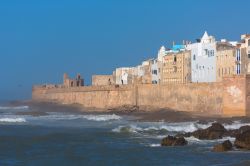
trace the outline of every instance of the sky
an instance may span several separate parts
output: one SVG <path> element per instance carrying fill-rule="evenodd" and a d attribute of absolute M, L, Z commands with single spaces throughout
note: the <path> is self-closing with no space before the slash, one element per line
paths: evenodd
<path fill-rule="evenodd" d="M 223 39 L 234 40 L 240 40 L 240 34 L 250 33 L 249 11 L 250 1 L 246 0 L 239 0 L 235 1 L 225 0 L 44 0 L 40 1 L 36 0 L 0 0 L 0 100 L 24 100 L 31 99 L 32 85 L 50 83 L 62 83 L 63 73 L 67 73 L 73 78 L 78 72 L 83 76 L 87 85 L 91 84 L 91 75 L 96 74 L 111 74 L 114 69 L 118 67 L 125 67 L 136 66 L 146 59 L 156 57 L 159 48 L 163 45 L 167 47 L 171 47 L 173 42 L 180 43 L 184 40 L 193 41 L 202 36 L 205 30 L 211 35 L 215 36 L 217 40 Z"/>

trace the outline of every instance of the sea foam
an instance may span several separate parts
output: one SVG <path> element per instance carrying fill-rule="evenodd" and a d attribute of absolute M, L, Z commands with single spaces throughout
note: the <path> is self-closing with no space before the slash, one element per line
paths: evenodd
<path fill-rule="evenodd" d="M 14 107 L 8 106 L 0 106 L 0 110 L 18 110 L 29 109 L 29 106 L 14 106 L 16 107 L 12 106 Z"/>
<path fill-rule="evenodd" d="M 113 114 L 94 115 L 84 115 L 68 114 L 50 114 L 52 115 L 48 115 L 39 117 L 40 119 L 44 119 L 59 120 L 71 120 L 84 119 L 94 121 L 104 121 L 117 120 L 121 119 L 121 117 L 117 115 Z"/>
<path fill-rule="evenodd" d="M 0 118 L 0 122 L 9 123 L 22 123 L 27 121 L 23 118 Z"/>
<path fill-rule="evenodd" d="M 85 115 L 82 117 L 88 120 L 97 121 L 106 121 L 115 120 L 119 120 L 122 118 L 120 116 L 113 114 L 109 115 Z"/>
<path fill-rule="evenodd" d="M 168 132 L 177 132 L 177 133 L 181 132 L 183 133 L 196 131 L 198 129 L 204 129 L 210 126 L 211 126 L 212 122 L 207 124 L 201 124 L 194 122 L 181 122 L 179 123 L 163 123 L 157 124 L 157 123 L 149 125 L 150 126 L 145 127 L 137 126 L 137 125 L 119 126 L 112 130 L 114 132 L 128 132 L 135 133 L 137 132 L 154 133 L 163 131 Z"/>

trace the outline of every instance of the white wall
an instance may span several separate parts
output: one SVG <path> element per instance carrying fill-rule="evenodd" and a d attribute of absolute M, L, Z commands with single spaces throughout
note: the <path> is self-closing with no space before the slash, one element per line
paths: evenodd
<path fill-rule="evenodd" d="M 210 42 L 204 41 L 206 42 L 201 41 L 200 43 L 194 43 L 187 46 L 187 50 L 191 50 L 191 81 L 194 82 L 216 82 L 216 41 L 214 40 L 210 40 Z M 205 49 L 206 51 L 207 49 L 207 55 L 206 53 Z M 195 60 L 194 58 L 195 55 Z"/>

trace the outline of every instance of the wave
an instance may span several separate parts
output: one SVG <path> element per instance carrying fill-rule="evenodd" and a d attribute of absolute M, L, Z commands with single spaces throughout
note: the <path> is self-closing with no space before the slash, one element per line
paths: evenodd
<path fill-rule="evenodd" d="M 196 131 L 198 129 L 204 129 L 210 126 L 211 126 L 212 122 L 207 124 L 201 124 L 194 122 L 182 122 L 178 123 L 166 123 L 158 125 L 157 124 L 152 126 L 145 127 L 143 128 L 136 125 L 123 126 L 119 126 L 111 131 L 116 132 L 127 132 L 136 133 L 140 132 L 156 134 L 163 134 L 169 132 L 183 133 Z"/>
<path fill-rule="evenodd" d="M 26 122 L 26 119 L 22 118 L 0 118 L 0 122 L 9 123 L 22 123 Z"/>
<path fill-rule="evenodd" d="M 51 115 L 47 115 L 38 117 L 39 119 L 43 119 L 47 120 L 45 119 L 58 120 L 71 120 L 84 119 L 92 121 L 105 121 L 116 120 L 120 120 L 122 117 L 119 116 L 114 114 L 110 114 L 96 115 L 84 115 L 68 114 L 49 114 Z"/>
<path fill-rule="evenodd" d="M 88 120 L 99 121 L 106 121 L 115 120 L 119 120 L 122 118 L 120 116 L 113 114 L 111 115 L 85 115 L 82 117 Z"/>
<path fill-rule="evenodd" d="M 243 123 L 240 121 L 235 121 L 231 124 L 223 124 L 223 125 L 227 130 L 231 130 L 238 129 L 243 126 L 248 126 L 246 125 L 250 126 L 250 123 Z"/>
<path fill-rule="evenodd" d="M 185 137 L 185 138 L 188 142 L 189 143 L 193 144 L 192 143 L 204 144 L 211 143 L 222 142 L 227 140 L 231 140 L 229 141 L 233 142 L 235 141 L 235 138 L 233 137 L 223 137 L 222 139 L 208 140 L 201 140 L 192 136 L 190 137 Z"/>
<path fill-rule="evenodd" d="M 137 133 L 139 131 L 143 131 L 143 129 L 139 127 L 138 127 L 135 125 L 132 125 L 128 126 L 119 126 L 116 128 L 112 129 L 113 132 L 117 132 L 118 133 L 122 132 L 127 133 Z"/>
<path fill-rule="evenodd" d="M 29 109 L 29 106 L 18 106 L 12 107 L 4 106 L 0 106 L 0 110 L 18 110 Z"/>
<path fill-rule="evenodd" d="M 151 144 L 148 146 L 153 147 L 160 147 L 162 145 L 160 144 Z"/>

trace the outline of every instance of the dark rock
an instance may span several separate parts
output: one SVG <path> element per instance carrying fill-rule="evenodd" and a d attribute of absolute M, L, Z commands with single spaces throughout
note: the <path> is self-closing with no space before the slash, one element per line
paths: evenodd
<path fill-rule="evenodd" d="M 227 131 L 224 127 L 224 126 L 219 123 L 213 123 L 212 126 L 211 126 L 206 129 L 202 129 L 195 131 L 192 133 L 190 135 L 202 140 L 206 139 L 207 140 L 221 139 L 223 136 Z"/>
<path fill-rule="evenodd" d="M 230 130 L 226 132 L 224 136 L 236 137 L 238 135 L 244 133 L 242 132 L 250 131 L 250 126 L 243 126 L 238 129 Z"/>
<path fill-rule="evenodd" d="M 232 144 L 229 140 L 227 140 L 222 143 L 214 146 L 213 149 L 214 152 L 223 152 L 232 150 L 233 145 Z"/>
<path fill-rule="evenodd" d="M 185 137 L 179 137 L 169 136 L 165 137 L 167 138 L 162 139 L 161 144 L 161 146 L 182 146 L 187 145 L 187 141 L 183 138 Z"/>
<path fill-rule="evenodd" d="M 108 109 L 109 111 L 120 112 L 126 113 L 137 112 L 139 111 L 139 107 L 134 105 L 124 105 L 119 107 L 113 108 Z"/>
<path fill-rule="evenodd" d="M 243 149 L 250 150 L 250 130 L 248 130 L 244 132 L 240 134 L 239 134 L 236 136 L 235 145 L 237 148 Z"/>

